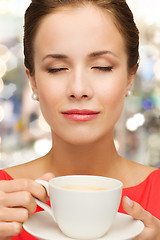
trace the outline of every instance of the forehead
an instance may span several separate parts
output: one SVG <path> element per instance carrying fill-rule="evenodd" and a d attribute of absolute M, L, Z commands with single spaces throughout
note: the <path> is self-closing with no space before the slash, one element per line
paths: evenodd
<path fill-rule="evenodd" d="M 92 5 L 85 5 L 87 6 L 74 7 L 70 7 L 62 8 L 55 12 L 51 13 L 43 18 L 39 26 L 37 33 L 35 37 L 34 46 L 35 50 L 41 50 L 41 52 L 54 50 L 56 48 L 57 51 L 73 51 L 74 47 L 78 52 L 78 48 L 81 47 L 88 48 L 88 51 L 93 51 L 92 47 L 97 49 L 105 47 L 112 51 L 112 48 L 118 55 L 121 50 L 125 52 L 124 41 L 111 16 L 109 12 L 106 11 Z"/>

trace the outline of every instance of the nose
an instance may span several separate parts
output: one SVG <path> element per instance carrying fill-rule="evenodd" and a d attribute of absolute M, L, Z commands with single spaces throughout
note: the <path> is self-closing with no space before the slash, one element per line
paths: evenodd
<path fill-rule="evenodd" d="M 93 89 L 91 83 L 89 79 L 89 76 L 83 72 L 79 69 L 80 70 L 75 71 L 70 78 L 68 82 L 68 90 L 67 88 L 68 97 L 72 100 L 80 100 L 84 99 L 88 100 L 92 98 L 93 96 Z"/>

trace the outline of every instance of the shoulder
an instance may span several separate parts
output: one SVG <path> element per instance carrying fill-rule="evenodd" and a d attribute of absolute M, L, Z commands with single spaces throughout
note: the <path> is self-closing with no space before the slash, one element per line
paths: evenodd
<path fill-rule="evenodd" d="M 140 175 L 142 176 L 142 180 L 141 180 L 142 182 L 148 179 L 148 178 L 152 178 L 158 175 L 160 176 L 160 172 L 159 169 L 158 169 L 154 167 L 143 165 L 142 166 L 141 163 L 139 168 L 137 168 L 137 176 L 139 173 L 139 177 Z"/>
<path fill-rule="evenodd" d="M 136 186 L 140 184 L 146 180 L 149 176 L 153 174 L 154 176 L 154 172 L 158 169 L 153 167 L 152 167 L 128 160 L 127 161 L 127 162 L 125 170 L 125 175 L 124 173 L 125 179 L 125 188 Z M 156 172 L 155 174 L 157 174 Z"/>
<path fill-rule="evenodd" d="M 36 159 L 23 164 L 19 165 L 4 169 L 6 173 L 10 175 L 11 177 L 15 179 L 22 178 L 26 178 L 35 179 L 39 177 L 40 175 L 41 177 L 41 158 L 37 159 Z"/>
<path fill-rule="evenodd" d="M 135 172 L 134 172 L 136 180 L 137 178 L 137 183 L 135 185 L 141 184 L 142 183 L 147 180 L 147 179 L 152 177 L 156 174 L 157 170 L 157 168 L 152 167 L 140 164 L 138 164 L 136 169 L 135 167 Z"/>

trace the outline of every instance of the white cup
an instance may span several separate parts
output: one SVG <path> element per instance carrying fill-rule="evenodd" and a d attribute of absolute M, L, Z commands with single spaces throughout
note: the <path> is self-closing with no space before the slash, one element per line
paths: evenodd
<path fill-rule="evenodd" d="M 61 230 L 64 234 L 71 238 L 88 240 L 89 239 L 95 239 L 103 236 L 108 230 L 111 226 L 117 213 L 121 198 L 122 188 L 122 183 L 115 179 L 104 177 L 99 176 L 83 175 L 71 175 L 67 176 L 57 177 L 49 181 L 35 180 L 46 188 L 48 196 L 50 197 L 51 207 L 40 201 L 36 199 L 37 204 L 49 213 L 53 218 Z"/>

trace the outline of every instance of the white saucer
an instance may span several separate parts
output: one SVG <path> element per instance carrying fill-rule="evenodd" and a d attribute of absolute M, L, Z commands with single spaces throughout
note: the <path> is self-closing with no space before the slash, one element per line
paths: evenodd
<path fill-rule="evenodd" d="M 43 211 L 34 214 L 30 216 L 23 226 L 26 231 L 35 237 L 41 240 L 54 240 L 52 239 L 61 240 L 70 240 L 72 239 L 66 236 L 61 232 L 52 218 L 47 212 Z M 125 214 L 118 213 L 112 226 L 106 235 L 96 240 L 130 240 L 135 237 L 141 233 L 144 227 L 143 223 L 141 221 L 137 220 L 133 220 L 133 218 L 132 217 Z"/>

